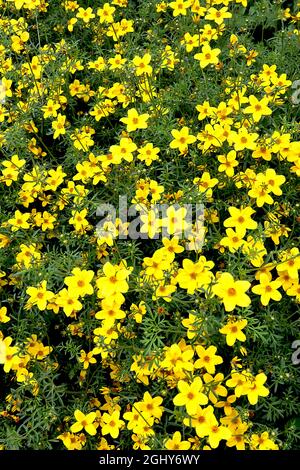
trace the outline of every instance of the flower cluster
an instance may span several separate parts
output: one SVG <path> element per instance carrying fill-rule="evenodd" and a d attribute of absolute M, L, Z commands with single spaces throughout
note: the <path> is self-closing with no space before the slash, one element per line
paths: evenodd
<path fill-rule="evenodd" d="M 127 0 L 85 2 L 77 0 L 0 0 L 0 384 L 0 449 L 148 449 L 189 450 L 227 448 L 258 450 L 291 449 L 299 440 L 299 370 L 292 364 L 290 346 L 299 333 L 300 271 L 298 193 L 300 169 L 299 108 L 291 101 L 293 80 L 300 78 L 298 63 L 300 4 L 287 8 L 270 0 L 188 0 L 135 2 Z M 124 196 L 140 215 L 140 239 L 130 239 L 130 226 L 121 213 L 97 230 L 99 204 L 118 207 L 119 196 Z M 188 228 L 186 205 L 203 204 L 204 214 Z M 155 207 L 158 203 L 167 209 L 159 219 Z"/>

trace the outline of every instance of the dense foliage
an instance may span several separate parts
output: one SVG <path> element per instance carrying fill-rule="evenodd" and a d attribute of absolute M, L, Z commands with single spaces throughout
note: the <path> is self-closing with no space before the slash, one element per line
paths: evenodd
<path fill-rule="evenodd" d="M 299 446 L 300 428 L 299 389 L 299 330 L 300 270 L 298 180 L 300 173 L 299 111 L 300 107 L 300 2 L 261 0 L 89 1 L 77 0 L 0 0 L 0 445 L 2 449 L 268 449 L 294 449 Z M 140 238 L 130 236 L 130 221 L 123 210 L 99 229 L 99 204 L 108 203 L 118 209 L 120 196 L 140 214 Z M 204 213 L 187 226 L 187 207 L 204 207 Z M 167 208 L 162 218 L 156 208 Z"/>

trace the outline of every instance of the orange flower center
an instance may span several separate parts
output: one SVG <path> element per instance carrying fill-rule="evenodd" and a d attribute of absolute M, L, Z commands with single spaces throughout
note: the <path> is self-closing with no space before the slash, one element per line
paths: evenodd
<path fill-rule="evenodd" d="M 227 292 L 229 297 L 230 295 L 231 297 L 236 295 L 236 290 L 232 287 L 233 288 L 229 288 Z"/>

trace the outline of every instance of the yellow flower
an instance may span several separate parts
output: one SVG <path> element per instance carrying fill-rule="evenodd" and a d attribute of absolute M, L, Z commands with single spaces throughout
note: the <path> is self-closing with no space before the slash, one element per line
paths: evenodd
<path fill-rule="evenodd" d="M 97 450 L 111 450 L 115 449 L 115 446 L 108 443 L 106 439 L 102 437 L 97 447 Z"/>
<path fill-rule="evenodd" d="M 164 190 L 164 186 L 163 185 L 159 185 L 157 181 L 153 180 L 150 180 L 149 185 L 149 192 L 151 195 L 151 202 L 156 202 L 161 199 L 161 192 L 162 194 Z"/>
<path fill-rule="evenodd" d="M 218 57 L 221 52 L 222 51 L 218 48 L 212 49 L 211 48 L 208 44 L 205 44 L 202 48 L 201 53 L 194 54 L 194 58 L 200 62 L 200 67 L 204 69 L 206 67 L 211 64 L 216 65 L 217 65 L 219 61 Z"/>
<path fill-rule="evenodd" d="M 279 274 L 285 272 L 283 271 L 287 271 L 290 277 L 294 279 L 298 279 L 298 271 L 300 268 L 300 255 L 298 247 L 294 247 L 289 250 L 282 253 L 280 262 L 276 265 L 276 268 Z"/>
<path fill-rule="evenodd" d="M 163 413 L 164 408 L 161 406 L 163 401 L 163 398 L 159 396 L 152 398 L 149 392 L 145 392 L 143 397 L 143 401 L 139 402 L 140 404 L 139 408 L 142 413 L 147 416 L 157 418 L 155 419 L 160 419 Z"/>
<path fill-rule="evenodd" d="M 0 310 L 0 323 L 6 323 L 10 321 L 11 320 L 9 316 L 7 314 L 7 308 L 5 307 L 1 307 Z"/>
<path fill-rule="evenodd" d="M 97 328 L 93 330 L 95 337 L 99 336 L 104 338 L 103 339 L 104 344 L 109 344 L 114 340 L 118 338 L 118 334 L 115 327 L 110 320 L 105 320 L 103 321 L 102 322 L 102 326 Z M 96 338 L 95 339 L 96 342 Z"/>
<path fill-rule="evenodd" d="M 65 116 L 60 113 L 58 113 L 57 118 L 58 119 L 52 122 L 52 127 L 54 131 L 53 138 L 56 139 L 61 135 L 64 135 L 66 132 L 65 126 L 66 122 L 66 116 Z"/>
<path fill-rule="evenodd" d="M 18 358 L 17 353 L 18 355 L 19 350 L 17 346 L 11 346 L 13 340 L 11 337 L 7 337 L 3 339 L 2 340 L 0 336 L 0 364 L 4 365 L 3 369 L 5 373 L 8 373 L 18 362 Z"/>
<path fill-rule="evenodd" d="M 259 136 L 257 133 L 253 133 L 249 132 L 246 128 L 243 127 L 238 130 L 238 132 L 233 131 L 229 134 L 228 138 L 228 142 L 232 145 L 234 146 L 234 150 L 237 151 L 241 151 L 245 149 L 255 150 L 256 148 L 256 141 Z"/>
<path fill-rule="evenodd" d="M 188 145 L 195 142 L 196 141 L 196 137 L 194 136 L 189 134 L 189 128 L 185 126 L 179 131 L 175 129 L 174 128 L 171 132 L 171 133 L 174 138 L 174 140 L 172 140 L 170 144 L 170 148 L 174 149 L 178 148 L 178 149 L 181 153 L 185 153 L 188 149 Z"/>
<path fill-rule="evenodd" d="M 227 7 L 223 7 L 219 10 L 213 7 L 209 8 L 205 17 L 206 20 L 210 20 L 215 21 L 216 24 L 221 25 L 224 21 L 224 19 L 231 18 L 232 16 L 233 15 L 229 12 Z"/>
<path fill-rule="evenodd" d="M 70 21 L 69 19 L 67 25 L 68 31 L 73 32 L 75 24 L 78 22 L 78 19 L 73 17 L 74 18 L 70 18 Z"/>
<path fill-rule="evenodd" d="M 228 392 L 227 391 L 226 387 L 222 385 L 223 379 L 224 381 L 224 376 L 222 373 L 218 373 L 214 376 L 210 375 L 209 373 L 205 373 L 203 376 L 204 381 L 207 386 L 209 390 L 209 394 L 208 395 L 209 399 L 214 405 L 217 403 L 218 399 L 219 396 L 226 397 Z"/>
<path fill-rule="evenodd" d="M 239 163 L 236 159 L 236 154 L 235 150 L 231 150 L 227 155 L 219 155 L 218 157 L 218 161 L 222 164 L 218 166 L 218 171 L 221 172 L 225 172 L 228 177 L 230 177 L 234 176 L 234 169 Z"/>
<path fill-rule="evenodd" d="M 197 335 L 197 331 L 200 330 L 201 324 L 203 321 L 202 319 L 191 313 L 189 313 L 189 317 L 182 320 L 182 324 L 188 331 L 187 330 L 187 335 L 188 339 L 192 339 Z"/>
<path fill-rule="evenodd" d="M 219 180 L 216 178 L 211 178 L 209 172 L 204 172 L 201 178 L 196 177 L 193 181 L 193 183 L 197 185 L 199 192 L 205 194 L 206 198 L 211 198 L 213 193 L 212 188 L 216 186 L 218 184 Z"/>
<path fill-rule="evenodd" d="M 71 432 L 75 433 L 79 432 L 83 429 L 89 434 L 93 436 L 94 435 L 96 434 L 96 426 L 94 423 L 96 417 L 96 413 L 95 412 L 91 412 L 86 415 L 79 410 L 77 409 L 74 413 L 74 414 L 76 421 L 70 428 Z"/>
<path fill-rule="evenodd" d="M 151 60 L 151 55 L 147 52 L 143 57 L 137 56 L 134 57 L 132 61 L 134 66 L 135 66 L 135 72 L 137 76 L 140 76 L 144 74 L 151 75 L 152 73 L 152 67 L 149 65 Z"/>
<path fill-rule="evenodd" d="M 9 219 L 8 222 L 11 226 L 12 224 L 12 231 L 16 231 L 20 229 L 20 228 L 25 229 L 29 229 L 30 227 L 28 220 L 30 218 L 31 214 L 29 213 L 22 213 L 18 210 L 16 210 L 15 213 L 14 218 Z"/>
<path fill-rule="evenodd" d="M 191 5 L 192 1 L 190 0 L 176 0 L 171 2 L 167 5 L 173 10 L 173 16 L 176 17 L 180 15 L 184 15 L 184 17 L 187 13 L 187 7 L 188 9 Z"/>
<path fill-rule="evenodd" d="M 258 177 L 257 179 L 252 186 L 251 190 L 249 190 L 248 194 L 251 198 L 255 198 L 257 207 L 262 207 L 265 203 L 269 204 L 273 204 L 274 201 L 270 194 L 269 194 L 271 190 L 264 181 L 261 181 Z"/>
<path fill-rule="evenodd" d="M 236 401 L 236 397 L 235 395 L 231 395 L 226 398 L 226 401 L 219 401 L 215 403 L 215 407 L 218 408 L 224 408 L 225 415 L 227 416 L 231 415 L 234 409 L 232 408 L 232 404 Z"/>
<path fill-rule="evenodd" d="M 270 168 L 268 168 L 263 175 L 265 183 L 267 184 L 273 194 L 280 196 L 282 195 L 282 190 L 280 187 L 286 180 L 285 176 L 276 174 L 275 170 Z"/>
<path fill-rule="evenodd" d="M 259 280 L 261 284 L 252 287 L 252 292 L 261 296 L 260 300 L 263 306 L 267 306 L 270 300 L 280 301 L 282 297 L 281 293 L 276 289 L 279 289 L 282 284 L 280 279 L 276 279 L 275 281 L 272 281 L 272 277 L 265 274 L 261 274 Z"/>
<path fill-rule="evenodd" d="M 246 319 L 242 319 L 244 320 L 230 321 L 225 325 L 225 326 L 220 329 L 219 328 L 219 332 L 226 335 L 226 342 L 228 346 L 233 346 L 237 340 L 244 342 L 246 339 L 246 337 L 242 330 L 247 324 L 248 323 Z"/>
<path fill-rule="evenodd" d="M 191 52 L 195 47 L 199 47 L 200 43 L 200 36 L 199 34 L 195 34 L 192 36 L 189 32 L 185 33 L 184 38 L 181 40 L 181 44 L 184 44 L 187 52 Z"/>
<path fill-rule="evenodd" d="M 78 297 L 83 297 L 86 295 L 91 295 L 94 291 L 93 287 L 90 283 L 94 276 L 94 272 L 91 270 L 82 270 L 76 266 L 72 271 L 72 276 L 67 276 L 64 281 L 68 287 L 68 291 L 71 297 L 78 299 Z"/>
<path fill-rule="evenodd" d="M 56 437 L 58 438 L 56 439 L 60 439 L 68 450 L 81 450 L 84 445 L 85 445 L 86 439 L 84 435 L 85 434 L 76 435 L 69 432 L 65 432 Z"/>
<path fill-rule="evenodd" d="M 9 80 L 5 77 L 3 77 L 1 81 L 0 88 L 0 102 L 6 97 L 12 97 L 12 92 L 11 88 L 12 84 L 12 80 Z"/>
<path fill-rule="evenodd" d="M 133 304 L 130 306 L 130 310 L 132 313 L 133 317 L 137 323 L 142 323 L 143 317 L 146 313 L 147 311 L 144 300 L 139 303 L 139 305 Z"/>
<path fill-rule="evenodd" d="M 250 50 L 248 54 L 244 57 L 246 57 L 246 62 L 247 66 L 250 66 L 254 61 L 255 63 L 255 59 L 258 55 L 258 52 L 254 50 Z"/>
<path fill-rule="evenodd" d="M 193 263 L 193 261 L 189 259 L 184 259 L 182 263 L 183 267 L 179 269 L 176 279 L 180 287 L 186 289 L 189 294 L 194 294 L 196 289 L 204 288 L 208 286 L 213 278 L 213 275 L 210 270 L 213 268 L 214 264 L 212 261 L 207 261 L 205 257 L 201 256 L 197 262 Z"/>
<path fill-rule="evenodd" d="M 239 397 L 244 393 L 245 389 L 245 385 L 247 381 L 249 374 L 245 372 L 236 372 L 236 370 L 232 370 L 231 373 L 231 378 L 226 381 L 226 386 L 228 387 L 235 388 L 234 393 L 235 397 Z"/>
<path fill-rule="evenodd" d="M 101 300 L 101 307 L 102 309 L 100 311 L 96 312 L 95 317 L 96 319 L 105 320 L 106 324 L 112 323 L 110 324 L 113 325 L 117 319 L 118 320 L 119 320 L 126 317 L 126 313 L 120 309 L 120 303 L 117 298 L 113 297 L 108 297 Z"/>
<path fill-rule="evenodd" d="M 242 248 L 242 252 L 247 255 L 247 257 L 253 266 L 258 267 L 262 265 L 264 261 L 264 257 L 267 253 L 267 251 L 262 241 L 258 238 L 254 237 L 250 235 L 251 236 L 248 236 L 246 241 L 244 241 Z"/>
<path fill-rule="evenodd" d="M 146 439 L 155 434 L 154 430 L 153 429 L 154 422 L 154 418 L 148 416 L 146 421 L 142 416 L 138 421 L 137 426 L 136 425 L 135 431 L 137 435 L 141 435 L 143 439 Z"/>
<path fill-rule="evenodd" d="M 160 2 L 156 4 L 156 11 L 159 12 L 164 12 L 166 11 L 168 6 L 166 2 L 162 1 L 164 2 Z"/>
<path fill-rule="evenodd" d="M 91 19 L 95 18 L 95 15 L 91 7 L 89 7 L 86 9 L 80 7 L 77 12 L 76 17 L 83 20 L 85 24 L 86 23 L 89 23 Z"/>
<path fill-rule="evenodd" d="M 160 233 L 161 225 L 161 221 L 157 216 L 159 215 L 153 210 L 147 211 L 146 209 L 146 214 L 144 210 L 140 217 L 140 219 L 142 223 L 140 227 L 140 232 L 143 233 L 147 233 L 149 237 L 150 238 L 154 238 L 156 234 Z"/>
<path fill-rule="evenodd" d="M 193 349 L 190 347 L 185 347 L 183 350 L 184 342 L 182 345 L 181 341 L 179 344 L 173 344 L 169 347 L 165 347 L 165 354 L 163 359 L 161 363 L 161 367 L 166 370 L 171 371 L 178 376 L 182 377 L 180 373 L 185 370 L 188 371 L 193 371 L 193 365 L 192 360 L 194 353 Z"/>
<path fill-rule="evenodd" d="M 104 413 L 102 417 L 102 430 L 101 428 L 102 435 L 110 434 L 113 439 L 117 439 L 119 435 L 120 429 L 124 426 L 125 422 L 122 420 L 120 420 L 120 411 L 116 410 L 110 414 L 108 413 Z"/>
<path fill-rule="evenodd" d="M 109 69 L 112 70 L 122 69 L 124 64 L 127 62 L 127 59 L 122 57 L 120 54 L 117 54 L 113 57 L 108 59 L 108 62 L 110 65 Z"/>
<path fill-rule="evenodd" d="M 168 285 L 163 283 L 164 284 L 159 285 L 156 290 L 152 297 L 153 300 L 157 300 L 160 298 L 161 298 L 167 302 L 171 302 L 172 298 L 171 299 L 171 294 L 176 291 L 176 286 L 172 285 Z"/>
<path fill-rule="evenodd" d="M 121 267 L 112 265 L 110 262 L 106 262 L 103 267 L 104 276 L 97 279 L 96 284 L 99 290 L 98 296 L 103 297 L 108 297 L 117 294 L 122 294 L 127 292 L 129 287 L 127 281 L 127 279 L 131 271 L 131 270 L 126 268 L 124 264 L 122 267 L 122 262 L 120 263 Z"/>
<path fill-rule="evenodd" d="M 261 434 L 253 434 L 251 435 L 250 446 L 251 449 L 268 450 L 278 450 L 278 445 L 274 443 L 274 441 L 269 437 L 269 433 L 266 431 Z"/>
<path fill-rule="evenodd" d="M 0 234 L 0 248 L 4 248 L 10 244 L 10 239 L 6 236 L 2 234 Z"/>
<path fill-rule="evenodd" d="M 263 70 L 260 74 L 259 76 L 263 79 L 264 85 L 268 85 L 272 79 L 273 80 L 277 77 L 277 73 L 276 70 L 277 66 L 276 65 L 272 65 L 270 66 L 266 64 L 263 64 Z"/>
<path fill-rule="evenodd" d="M 245 385 L 245 390 L 244 394 L 246 394 L 251 405 L 255 405 L 258 401 L 259 396 L 265 397 L 269 395 L 269 391 L 264 385 L 267 379 L 267 376 L 263 373 L 259 373 L 259 374 L 255 376 L 257 377 L 249 378 Z"/>
<path fill-rule="evenodd" d="M 57 110 L 60 109 L 61 105 L 53 100 L 51 99 L 49 99 L 46 105 L 42 107 L 42 111 L 44 112 L 44 117 L 45 119 L 49 117 L 57 117 Z"/>
<path fill-rule="evenodd" d="M 196 110 L 200 113 L 198 115 L 198 120 L 200 120 L 200 121 L 205 119 L 208 117 L 212 117 L 216 110 L 216 108 L 212 107 L 209 102 L 210 101 L 204 101 L 203 104 L 200 104 L 196 106 Z"/>
<path fill-rule="evenodd" d="M 255 149 L 252 153 L 252 157 L 255 158 L 262 158 L 266 161 L 271 161 L 272 157 L 272 153 L 271 149 L 268 144 L 265 140 L 258 142 L 257 144 L 256 151 Z"/>
<path fill-rule="evenodd" d="M 46 180 L 47 185 L 46 185 L 45 189 L 48 190 L 56 191 L 57 187 L 61 185 L 63 182 L 66 175 L 63 170 L 61 165 L 59 165 L 56 169 L 52 169 L 48 171 L 48 175 L 49 175 Z"/>
<path fill-rule="evenodd" d="M 246 234 L 246 229 L 257 229 L 257 222 L 251 219 L 251 215 L 256 212 L 250 207 L 244 207 L 246 208 L 241 207 L 240 209 L 233 207 L 229 207 L 228 211 L 229 211 L 231 217 L 227 218 L 224 222 L 224 227 L 234 227 L 238 235 L 242 237 Z"/>
<path fill-rule="evenodd" d="M 297 282 L 295 282 L 292 286 L 288 288 L 286 293 L 287 293 L 288 296 L 295 296 L 296 300 L 296 301 L 300 302 L 300 284 Z"/>
<path fill-rule="evenodd" d="M 108 3 L 103 3 L 105 4 L 101 7 L 103 8 L 98 8 L 97 13 L 97 14 L 100 18 L 100 23 L 113 23 L 114 20 L 113 15 L 116 9 L 116 8 Z"/>
<path fill-rule="evenodd" d="M 163 253 L 159 251 L 156 251 L 151 258 L 149 257 L 145 257 L 143 263 L 146 268 L 145 273 L 149 276 L 153 276 L 154 278 L 159 280 L 164 278 L 164 271 L 166 271 L 170 269 L 170 263 L 165 257 Z"/>
<path fill-rule="evenodd" d="M 188 222 L 185 220 L 187 215 L 187 209 L 183 207 L 177 207 L 172 205 L 167 208 L 166 215 L 162 220 L 162 227 L 165 227 L 167 229 L 167 233 L 171 235 L 177 235 L 181 236 L 184 232 L 189 226 Z"/>
<path fill-rule="evenodd" d="M 192 416 L 196 413 L 199 405 L 206 405 L 208 401 L 207 396 L 203 392 L 203 385 L 202 381 L 200 377 L 196 377 L 190 385 L 185 380 L 180 380 L 177 385 L 179 393 L 174 397 L 173 402 L 175 406 L 185 406 L 188 414 Z"/>
<path fill-rule="evenodd" d="M 72 210 L 72 216 L 69 220 L 69 223 L 73 225 L 74 225 L 75 230 L 79 232 L 84 232 L 85 228 L 88 227 L 89 224 L 85 217 L 86 217 L 87 213 L 87 209 L 84 209 L 81 211 Z"/>
<path fill-rule="evenodd" d="M 233 253 L 237 251 L 240 247 L 242 247 L 245 242 L 243 238 L 240 234 L 236 232 L 233 229 L 230 228 L 226 229 L 226 234 L 227 236 L 222 238 L 219 242 L 221 246 L 228 247 L 230 252 Z"/>
<path fill-rule="evenodd" d="M 197 138 L 200 142 L 197 147 L 204 152 L 212 147 L 221 147 L 223 142 L 226 140 L 224 136 L 224 129 L 221 125 L 216 125 L 212 126 L 211 124 L 206 124 L 204 130 L 203 130 L 197 134 Z M 225 134 L 229 133 L 229 128 L 227 133 L 227 129 Z"/>
<path fill-rule="evenodd" d="M 179 246 L 179 238 L 175 236 L 174 237 L 169 239 L 170 238 L 163 237 L 162 239 L 163 247 L 159 250 L 165 254 L 166 254 L 167 259 L 171 262 L 175 259 L 175 254 L 181 253 L 185 250 L 184 249 L 180 244 Z"/>
<path fill-rule="evenodd" d="M 47 290 L 47 281 L 43 280 L 39 286 L 40 287 L 27 287 L 26 292 L 30 297 L 27 302 L 27 306 L 30 308 L 31 306 L 36 305 L 41 311 L 46 309 L 48 301 L 52 299 L 54 297 L 54 293 L 50 291 Z"/>
<path fill-rule="evenodd" d="M 176 431 L 171 438 L 168 439 L 165 444 L 165 448 L 169 450 L 187 450 L 191 447 L 191 443 L 188 441 L 182 441 L 181 438 L 181 433 L 178 431 Z"/>
<path fill-rule="evenodd" d="M 214 449 L 218 447 L 220 442 L 222 439 L 226 440 L 226 441 L 230 439 L 232 433 L 229 428 L 226 427 L 221 425 L 218 425 L 216 418 L 214 423 L 209 426 L 208 432 L 209 432 L 208 438 L 208 442 L 212 449 Z"/>
<path fill-rule="evenodd" d="M 45 211 L 42 213 L 39 212 L 35 215 L 34 220 L 34 221 L 37 227 L 41 227 L 42 231 L 51 230 L 54 228 L 54 222 L 56 221 L 56 217 L 55 217 L 48 212 L 46 211 Z"/>
<path fill-rule="evenodd" d="M 83 363 L 83 368 L 87 370 L 90 364 L 94 364 L 97 362 L 96 359 L 95 357 L 94 359 L 94 353 L 93 351 L 89 351 L 87 354 L 84 350 L 81 350 L 80 353 L 80 357 L 78 358 L 79 362 Z"/>
<path fill-rule="evenodd" d="M 127 117 L 122 118 L 119 120 L 127 125 L 126 130 L 127 128 L 127 132 L 131 132 L 136 130 L 139 129 L 146 129 L 148 126 L 147 121 L 150 117 L 148 113 L 142 114 L 138 114 L 137 110 L 134 108 L 132 108 L 128 110 Z"/>
<path fill-rule="evenodd" d="M 80 301 L 78 300 L 78 296 L 76 292 L 75 295 L 71 295 L 70 291 L 64 288 L 57 295 L 55 300 L 58 306 L 63 308 L 63 310 L 67 317 L 71 316 L 82 309 L 82 305 Z"/>
<path fill-rule="evenodd" d="M 127 162 L 131 162 L 133 159 L 133 152 L 137 150 L 137 145 L 133 142 L 131 138 L 130 138 L 125 137 L 120 139 L 120 144 L 118 145 L 112 145 L 109 149 L 111 153 L 113 158 L 112 163 L 116 164 L 120 163 L 122 159 L 126 160 Z"/>
<path fill-rule="evenodd" d="M 250 297 L 245 292 L 250 288 L 251 284 L 249 281 L 240 281 L 242 280 L 235 281 L 233 277 L 230 273 L 222 273 L 217 282 L 212 288 L 213 293 L 219 297 L 220 297 L 225 307 L 225 311 L 229 312 L 235 309 L 236 306 L 243 307 L 247 307 L 250 305 L 251 301 Z"/>
<path fill-rule="evenodd" d="M 197 368 L 205 368 L 206 370 L 209 374 L 214 374 L 215 372 L 215 366 L 219 364 L 223 363 L 223 361 L 222 357 L 215 354 L 217 350 L 218 349 L 214 346 L 209 346 L 206 350 L 203 346 L 199 345 L 200 346 L 196 346 L 196 351 L 198 355 L 199 359 L 194 363 L 194 367 Z"/>
<path fill-rule="evenodd" d="M 183 423 L 186 426 L 192 426 L 196 431 L 197 436 L 201 438 L 206 437 L 209 433 L 209 427 L 215 423 L 214 408 L 210 405 L 202 409 L 200 406 L 198 406 L 192 418 L 184 418 Z"/>
<path fill-rule="evenodd" d="M 159 159 L 158 152 L 159 154 L 160 150 L 158 147 L 154 147 L 152 143 L 148 143 L 142 147 L 141 146 L 138 150 L 139 156 L 138 154 L 138 159 L 146 163 L 147 166 L 151 166 L 152 162 Z"/>
<path fill-rule="evenodd" d="M 0 336 L 0 364 L 4 364 L 5 363 L 7 347 L 5 340 Z"/>
<path fill-rule="evenodd" d="M 90 69 L 94 69 L 99 71 L 103 71 L 105 68 L 106 67 L 105 60 L 102 56 L 100 56 L 94 61 L 89 61 L 88 64 L 88 68 Z"/>
<path fill-rule="evenodd" d="M 243 111 L 247 114 L 252 114 L 254 122 L 259 122 L 262 117 L 263 116 L 267 116 L 272 114 L 272 110 L 266 105 L 268 105 L 270 101 L 268 97 L 264 97 L 263 99 L 259 100 L 253 95 L 249 95 L 249 101 L 250 105 L 246 107 Z"/>
<path fill-rule="evenodd" d="M 134 432 L 139 423 L 141 416 L 141 406 L 142 402 L 137 402 L 133 404 L 132 409 L 131 411 L 128 411 L 123 414 L 123 418 L 128 421 L 127 426 L 128 429 L 133 431 Z"/>

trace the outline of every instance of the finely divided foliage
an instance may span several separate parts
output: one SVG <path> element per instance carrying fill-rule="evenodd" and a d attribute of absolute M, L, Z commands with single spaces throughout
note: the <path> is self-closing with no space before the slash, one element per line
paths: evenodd
<path fill-rule="evenodd" d="M 299 307 L 300 296 L 299 209 L 298 198 L 300 161 L 298 85 L 299 81 L 300 5 L 298 1 L 246 0 L 109 0 L 0 0 L 0 441 L 0 449 L 152 449 L 185 450 L 208 449 L 269 450 L 298 448 L 300 433 L 299 384 Z M 140 216 L 139 237 L 130 237 L 132 227 L 123 208 L 98 231 L 99 207 L 117 207 L 121 196 Z M 204 206 L 204 212 L 188 226 L 186 207 Z M 155 207 L 165 207 L 163 218 Z"/>

